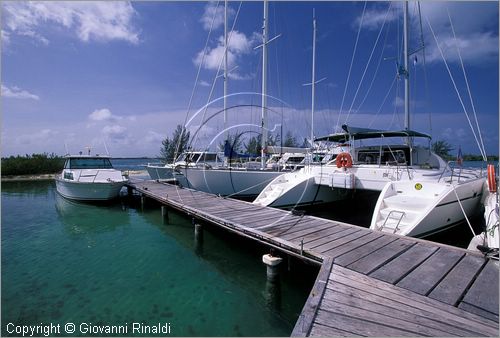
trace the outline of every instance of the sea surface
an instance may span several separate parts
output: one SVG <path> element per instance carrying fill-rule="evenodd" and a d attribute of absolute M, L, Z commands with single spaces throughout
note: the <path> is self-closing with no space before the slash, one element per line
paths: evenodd
<path fill-rule="evenodd" d="M 53 181 L 2 182 L 1 275 L 2 284 L 1 304 L 2 336 L 9 335 L 6 325 L 59 325 L 64 336 L 64 324 L 73 323 L 76 327 L 75 335 L 91 335 L 87 332 L 79 332 L 80 323 L 85 323 L 83 328 L 111 325 L 128 325 L 130 336 L 132 322 L 147 325 L 169 324 L 171 336 L 289 336 L 314 282 L 318 268 L 293 261 L 290 271 L 283 265 L 280 283 L 269 283 L 266 278 L 266 268 L 261 261 L 262 255 L 269 252 L 266 248 L 209 227 L 205 230 L 202 244 L 195 243 L 193 225 L 188 217 L 171 212 L 168 225 L 163 223 L 159 205 L 150 203 L 142 210 L 137 200 L 124 197 L 115 203 L 97 205 L 72 202 L 58 195 Z"/>

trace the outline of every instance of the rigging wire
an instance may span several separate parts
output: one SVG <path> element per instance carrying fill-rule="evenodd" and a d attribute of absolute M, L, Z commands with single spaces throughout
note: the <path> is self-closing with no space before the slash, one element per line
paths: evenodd
<path fill-rule="evenodd" d="M 207 102 L 207 104 L 205 107 L 203 114 L 201 123 L 204 123 L 207 110 L 208 110 L 208 104 L 211 100 L 215 87 L 215 85 L 219 76 L 220 71 L 222 64 L 224 60 L 224 57 L 222 57 L 219 63 L 217 71 L 213 81 L 212 85 Z M 242 1 L 240 1 L 240 4 L 236 13 L 230 33 L 228 39 L 228 43 L 225 47 L 225 50 L 228 49 L 228 46 L 231 40 L 232 34 L 234 32 L 234 28 L 238 18 L 242 4 Z"/>
<path fill-rule="evenodd" d="M 430 101 L 429 87 L 428 82 L 428 78 L 426 64 L 426 58 L 425 47 L 423 31 L 422 20 L 421 12 L 420 1 L 417 2 L 418 8 L 419 19 L 420 31 L 420 35 L 422 50 L 423 63 L 424 85 L 426 96 L 426 100 L 429 104 L 428 103 L 427 107 L 431 106 Z M 428 109 L 429 126 L 429 130 L 432 138 L 432 115 L 430 109 Z"/>
<path fill-rule="evenodd" d="M 198 85 L 199 78 L 201 71 L 202 66 L 204 62 L 207 51 L 208 45 L 215 20 L 217 12 L 217 9 L 219 5 L 220 1 L 218 1 L 210 25 L 209 30 L 203 51 L 202 59 L 198 67 L 195 82 L 192 90 L 187 109 L 183 125 L 185 126 L 187 122 L 192 104 L 193 98 L 194 98 L 194 94 Z M 174 153 L 174 158 L 176 158 L 179 151 L 180 144 L 183 137 L 184 129 L 183 129 Z"/>
<path fill-rule="evenodd" d="M 448 9 L 447 7 L 447 12 L 453 34 L 456 47 L 460 61 L 468 93 L 475 120 L 476 125 L 479 136 L 480 143 L 479 147 L 481 148 L 482 146 L 482 151 L 483 161 L 487 161 L 486 153 L 485 148 L 482 137 L 478 121 L 474 103 L 473 101 L 469 84 L 462 58 L 459 46 L 458 45 L 454 28 L 450 14 Z"/>
<path fill-rule="evenodd" d="M 368 127 L 372 127 L 371 126 L 381 111 L 388 97 L 391 92 L 393 87 L 396 82 L 398 76 L 396 74 L 386 95 L 385 96 L 383 101 L 375 115 L 372 119 L 368 126 Z M 397 96 L 397 93 L 396 94 Z"/>
<path fill-rule="evenodd" d="M 481 146 L 479 142 L 474 128 L 473 127 L 465 106 L 452 74 L 447 62 L 445 58 L 442 50 L 438 42 L 437 38 L 431 25 L 427 17 L 426 20 L 430 29 L 437 46 L 444 63 L 449 75 L 455 90 L 464 112 L 467 118 L 470 127 L 472 132 L 480 151 L 482 156 L 483 156 L 483 160 L 486 157 Z"/>
<path fill-rule="evenodd" d="M 379 57 L 378 63 L 371 82 L 367 91 L 361 102 L 358 106 L 354 113 L 356 114 L 361 108 L 369 95 L 370 92 L 377 76 L 381 63 L 387 42 L 388 32 L 389 34 L 389 28 L 387 28 L 384 40 L 384 44 Z"/>
<path fill-rule="evenodd" d="M 368 61 L 363 72 L 362 76 L 360 80 L 354 96 L 351 104 L 348 110 L 348 112 L 347 116 L 345 120 L 345 123 L 347 123 L 349 118 L 357 96 L 358 94 L 369 66 L 374 53 L 379 41 L 381 35 L 385 26 L 386 21 L 390 10 L 392 6 L 392 2 L 390 4 L 387 11 L 382 25 L 369 57 Z M 378 71 L 378 66 L 377 69 Z M 373 85 L 373 80 L 372 83 Z"/>
<path fill-rule="evenodd" d="M 360 34 L 364 18 L 365 11 L 366 9 L 367 1 L 365 1 L 361 18 L 359 26 L 355 43 L 353 54 L 352 56 L 347 78 L 341 103 L 340 109 L 338 115 L 337 122 L 335 128 L 337 131 L 339 125 L 340 119 L 340 115 L 341 115 L 344 102 L 347 90 L 349 83 L 351 73 L 354 60 L 356 52 Z"/>

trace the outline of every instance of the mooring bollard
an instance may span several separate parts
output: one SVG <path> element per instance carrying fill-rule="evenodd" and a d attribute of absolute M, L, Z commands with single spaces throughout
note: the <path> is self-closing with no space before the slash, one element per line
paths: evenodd
<path fill-rule="evenodd" d="M 268 280 L 275 280 L 279 275 L 279 265 L 282 261 L 283 259 L 279 257 L 273 256 L 270 254 L 266 254 L 262 256 L 262 261 L 267 267 L 267 276 Z"/>
<path fill-rule="evenodd" d="M 162 218 L 164 224 L 168 224 L 169 222 L 169 216 L 168 209 L 165 205 L 161 206 L 161 210 Z"/>

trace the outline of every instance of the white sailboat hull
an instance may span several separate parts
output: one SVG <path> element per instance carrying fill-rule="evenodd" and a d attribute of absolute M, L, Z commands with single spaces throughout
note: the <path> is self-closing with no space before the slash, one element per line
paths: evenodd
<path fill-rule="evenodd" d="M 181 185 L 197 190 L 224 196 L 245 197 L 255 197 L 265 188 L 268 183 L 282 173 L 277 171 L 262 170 L 226 169 L 181 168 L 183 177 L 175 176 Z"/>

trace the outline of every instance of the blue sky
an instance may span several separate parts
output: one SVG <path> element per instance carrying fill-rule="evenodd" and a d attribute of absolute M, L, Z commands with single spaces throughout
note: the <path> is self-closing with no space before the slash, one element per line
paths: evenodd
<path fill-rule="evenodd" d="M 216 137 L 223 128 L 222 115 L 218 113 L 206 123 L 202 123 L 203 111 L 193 117 L 208 101 L 223 96 L 222 77 L 213 84 L 223 53 L 223 2 L 34 2 L 2 1 L 2 8 L 2 89 L 2 156 L 44 152 L 65 154 L 65 142 L 70 152 L 76 152 L 90 145 L 96 152 L 104 152 L 103 140 L 113 156 L 158 156 L 162 138 L 170 136 L 176 125 L 189 121 L 188 128 L 199 136 L 195 145 L 219 144 L 221 137 Z M 311 96 L 310 87 L 302 85 L 311 81 L 312 45 L 312 14 L 315 9 L 318 30 L 317 37 L 316 79 L 328 78 L 316 86 L 316 110 L 314 126 L 316 136 L 331 133 L 343 123 L 364 127 L 398 129 L 403 127 L 402 82 L 396 78 L 397 63 L 401 48 L 402 21 L 401 2 L 335 2 L 300 2 L 280 1 L 269 3 L 269 36 L 283 35 L 269 44 L 268 94 L 277 99 L 269 99 L 270 128 L 291 132 L 299 139 L 309 136 Z M 411 84 L 412 129 L 432 134 L 434 140 L 445 140 L 466 153 L 479 153 L 474 136 L 436 44 L 437 39 L 474 127 L 475 123 L 457 48 L 463 61 L 487 154 L 498 154 L 499 99 L 498 20 L 498 2 L 426 2 L 422 4 L 422 35 L 425 42 L 425 68 L 421 50 L 412 56 L 410 71 Z M 229 6 L 229 26 L 234 28 L 229 45 L 229 68 L 235 68 L 229 75 L 229 104 L 228 123 L 232 131 L 257 133 L 260 122 L 260 109 L 247 106 L 260 103 L 260 96 L 240 93 L 261 92 L 261 50 L 253 48 L 261 44 L 262 2 L 231 2 Z M 411 31 L 410 50 L 417 50 L 422 41 L 416 2 L 410 2 Z M 220 98 L 206 110 L 205 119 L 213 115 L 223 107 Z M 188 116 L 188 106 L 199 66 L 200 73 Z M 210 31 L 204 58 L 204 46 Z M 452 31 L 448 11 L 456 36 Z M 359 39 L 354 53 L 358 30 Z"/>

